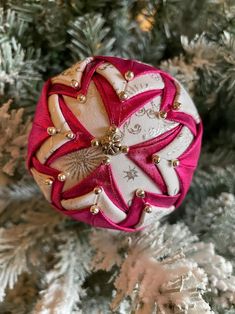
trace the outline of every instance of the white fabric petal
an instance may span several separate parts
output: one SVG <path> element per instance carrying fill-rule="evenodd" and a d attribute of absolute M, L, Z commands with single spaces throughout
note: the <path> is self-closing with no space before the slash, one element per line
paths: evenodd
<path fill-rule="evenodd" d="M 90 63 L 93 59 L 93 57 L 90 57 L 83 60 L 73 65 L 68 69 L 64 71 L 60 74 L 56 76 L 51 79 L 52 83 L 56 83 L 63 84 L 65 85 L 74 87 L 73 83 L 74 85 L 77 81 L 78 87 L 81 85 L 81 80 L 83 73 L 84 70 L 87 64 Z"/>
<path fill-rule="evenodd" d="M 113 64 L 107 63 L 102 63 L 96 70 L 96 72 L 104 77 L 112 86 L 118 95 L 121 91 L 125 90 L 126 84 L 127 82 L 117 68 L 112 65 Z"/>
<path fill-rule="evenodd" d="M 126 218 L 126 213 L 121 210 L 111 201 L 107 195 L 104 190 L 100 193 L 102 194 L 97 195 L 93 192 L 88 193 L 78 197 L 66 200 L 62 200 L 61 203 L 64 208 L 69 210 L 73 209 L 74 210 L 84 209 L 83 208 L 91 206 L 95 204 L 99 207 L 102 212 L 111 220 L 116 223 L 120 222 Z"/>
<path fill-rule="evenodd" d="M 86 96 L 87 98 L 86 102 L 83 104 L 78 101 L 78 100 L 68 96 L 63 96 L 66 103 L 68 107 L 73 113 L 84 127 L 95 137 L 102 136 L 110 125 L 109 119 L 100 95 L 93 81 L 91 81 L 89 85 L 88 91 Z"/>
<path fill-rule="evenodd" d="M 56 150 L 64 144 L 70 140 L 66 138 L 65 134 L 69 131 L 70 131 L 70 129 L 60 109 L 60 108 L 58 100 L 58 95 L 51 95 L 48 99 L 48 107 L 53 125 L 51 125 L 51 127 L 55 127 L 59 132 L 54 135 L 50 136 L 47 140 L 43 142 L 41 146 L 37 152 L 36 155 L 39 161 L 40 161 L 43 165 L 46 161 L 51 155 Z"/>
<path fill-rule="evenodd" d="M 112 86 L 115 91 L 118 94 L 124 91 L 127 95 L 128 99 L 138 94 L 142 93 L 146 91 L 157 89 L 164 89 L 164 83 L 159 73 L 154 73 L 154 72 L 141 75 L 141 76 L 134 77 L 131 81 L 127 82 L 118 69 L 109 63 L 104 63 L 97 68 L 96 72 L 106 78 Z"/>
<path fill-rule="evenodd" d="M 141 217 L 137 225 L 135 225 L 135 228 L 138 228 L 145 227 L 159 220 L 165 216 L 171 213 L 176 208 L 173 206 L 169 207 L 169 208 L 153 206 L 151 204 L 152 212 L 150 213 L 148 213 L 143 210 Z"/>
<path fill-rule="evenodd" d="M 183 86 L 180 82 L 176 80 L 180 88 L 180 91 L 177 101 L 181 103 L 181 107 L 179 111 L 179 112 L 183 112 L 193 117 L 197 124 L 198 123 L 200 122 L 200 117 L 195 105 L 192 99 L 187 92 Z"/>
<path fill-rule="evenodd" d="M 111 166 L 114 178 L 120 190 L 125 201 L 130 205 L 136 189 L 140 188 L 145 190 L 149 192 L 158 193 L 162 194 L 160 190 L 150 177 L 144 173 L 142 169 L 140 168 L 132 161 L 123 154 L 119 154 L 111 157 Z"/>
<path fill-rule="evenodd" d="M 179 192 L 180 186 L 178 177 L 176 172 L 170 161 L 176 159 L 182 155 L 190 145 L 192 142 L 194 137 L 190 130 L 186 127 L 183 127 L 181 131 L 177 137 L 168 145 L 158 152 L 156 152 L 156 155 L 160 156 L 161 159 L 159 164 L 157 166 L 163 177 L 166 184 L 169 195 L 175 195 Z"/>
<path fill-rule="evenodd" d="M 178 125 L 178 123 L 170 120 L 160 119 L 156 117 L 156 113 L 159 112 L 160 108 L 161 97 L 157 96 L 143 107 L 134 113 L 120 128 L 121 133 L 123 138 L 123 144 L 128 146 L 138 144 L 140 143 L 156 137 L 172 129 Z"/>

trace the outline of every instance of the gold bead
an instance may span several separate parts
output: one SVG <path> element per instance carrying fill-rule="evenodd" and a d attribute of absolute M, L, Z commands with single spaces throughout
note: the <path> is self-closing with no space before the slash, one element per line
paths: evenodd
<path fill-rule="evenodd" d="M 44 182 L 45 184 L 46 185 L 51 186 L 53 183 L 53 179 L 49 178 L 47 178 L 47 180 L 46 178 Z"/>
<path fill-rule="evenodd" d="M 145 196 L 145 191 L 142 189 L 137 189 L 136 192 L 136 196 L 142 198 L 146 197 Z"/>
<path fill-rule="evenodd" d="M 103 160 L 103 164 L 107 165 L 110 164 L 111 160 L 110 157 L 106 156 L 105 156 Z"/>
<path fill-rule="evenodd" d="M 118 128 L 117 126 L 113 124 L 113 125 L 110 126 L 109 129 L 111 132 L 116 133 L 117 133 L 119 129 Z"/>
<path fill-rule="evenodd" d="M 161 160 L 160 156 L 156 155 L 153 155 L 152 158 L 152 162 L 155 164 L 159 164 Z"/>
<path fill-rule="evenodd" d="M 181 103 L 176 101 L 177 102 L 174 102 L 172 106 L 173 110 L 179 110 L 180 109 L 182 104 Z"/>
<path fill-rule="evenodd" d="M 128 98 L 127 94 L 123 91 L 119 93 L 119 99 L 123 101 L 127 99 Z"/>
<path fill-rule="evenodd" d="M 124 78 L 128 81 L 132 80 L 134 77 L 134 73 L 131 71 L 127 71 L 124 76 L 126 77 Z"/>
<path fill-rule="evenodd" d="M 100 186 L 96 187 L 95 186 L 94 190 L 93 190 L 96 195 L 100 194 L 101 192 L 102 194 L 102 189 L 103 191 L 102 187 L 98 187 Z"/>
<path fill-rule="evenodd" d="M 178 167 L 180 163 L 178 159 L 174 159 L 176 160 L 172 160 L 171 163 L 173 167 Z"/>
<path fill-rule="evenodd" d="M 85 103 L 86 101 L 86 96 L 82 94 L 79 94 L 77 98 L 78 99 L 80 103 Z"/>
<path fill-rule="evenodd" d="M 148 203 L 146 206 L 145 204 L 144 211 L 147 213 L 151 213 L 152 212 L 152 208 Z"/>
<path fill-rule="evenodd" d="M 55 127 L 48 127 L 47 129 L 47 133 L 50 135 L 54 135 L 58 132 L 57 131 Z"/>
<path fill-rule="evenodd" d="M 127 154 L 129 151 L 129 147 L 127 146 L 122 146 L 121 149 L 122 153 Z"/>
<path fill-rule="evenodd" d="M 72 132 L 70 131 L 66 133 L 66 138 L 71 140 L 72 139 L 76 138 L 75 137 L 75 134 Z"/>
<path fill-rule="evenodd" d="M 100 143 L 99 140 L 98 140 L 94 138 L 93 140 L 92 138 L 91 144 L 94 148 L 95 147 L 99 146 Z"/>
<path fill-rule="evenodd" d="M 59 173 L 57 177 L 59 181 L 63 182 L 64 181 L 66 180 L 66 175 L 63 173 Z"/>
<path fill-rule="evenodd" d="M 92 205 L 90 208 L 90 213 L 94 215 L 98 214 L 100 210 L 98 206 L 96 205 Z"/>
<path fill-rule="evenodd" d="M 73 79 L 72 78 L 71 83 L 72 87 L 77 88 L 78 88 L 80 84 L 79 83 L 77 80 Z"/>
<path fill-rule="evenodd" d="M 157 111 L 157 115 L 159 118 L 166 119 L 167 117 L 167 112 L 163 111 L 159 111 L 158 113 Z"/>

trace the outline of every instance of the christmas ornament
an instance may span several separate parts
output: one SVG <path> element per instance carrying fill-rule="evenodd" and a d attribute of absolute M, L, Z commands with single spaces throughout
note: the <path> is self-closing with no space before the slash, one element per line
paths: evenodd
<path fill-rule="evenodd" d="M 129 231 L 139 230 L 172 211 L 181 204 L 186 194 L 199 158 L 202 134 L 202 124 L 197 111 L 190 97 L 180 83 L 168 74 L 149 65 L 136 61 L 112 57 L 95 56 L 77 63 L 62 73 L 45 82 L 37 106 L 32 129 L 29 137 L 27 166 L 48 201 L 60 212 L 74 219 L 85 222 L 94 226 Z"/>

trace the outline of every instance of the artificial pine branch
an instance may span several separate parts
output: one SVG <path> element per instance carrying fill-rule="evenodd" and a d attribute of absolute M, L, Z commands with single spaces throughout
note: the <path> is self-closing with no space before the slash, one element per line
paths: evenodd
<path fill-rule="evenodd" d="M 235 223 L 235 199 L 234 194 L 225 193 L 221 193 L 217 198 L 212 197 L 208 197 L 193 215 L 192 212 L 192 207 L 188 206 L 186 210 L 188 212 L 187 219 L 188 224 L 193 232 L 201 235 L 201 238 L 207 241 L 212 241 L 215 245 L 216 248 L 219 253 L 228 258 L 234 263 L 235 259 L 235 231 L 234 227 Z"/>
<path fill-rule="evenodd" d="M 227 192 L 234 193 L 235 185 L 235 176 L 234 174 L 235 168 L 233 164 L 226 166 L 222 167 L 218 166 L 208 166 L 203 169 L 199 169 L 196 173 L 189 192 L 184 203 L 185 207 L 189 206 L 187 212 L 186 221 L 187 217 L 191 217 L 191 215 L 195 216 L 196 211 L 191 209 L 202 205 L 208 196 L 218 195 L 223 192 Z M 209 160 L 213 161 L 213 157 Z M 206 162 L 208 163 L 208 159 Z"/>
<path fill-rule="evenodd" d="M 100 14 L 87 14 L 78 18 L 74 21 L 70 23 L 70 28 L 68 32 L 71 37 L 71 42 L 68 47 L 69 47 L 75 60 L 79 59 L 83 59 L 86 57 L 96 55 L 105 55 L 111 53 L 113 44 L 115 40 L 114 38 L 108 38 L 109 28 L 104 26 L 105 21 Z"/>
<path fill-rule="evenodd" d="M 75 231 L 70 231 L 66 230 L 57 234 L 56 238 L 58 242 L 57 252 L 54 257 L 57 260 L 53 268 L 46 273 L 43 279 L 45 288 L 40 293 L 40 298 L 34 308 L 33 313 L 37 314 L 70 313 L 78 313 L 81 304 L 81 300 L 86 294 L 85 290 L 82 286 L 89 272 L 90 251 L 87 242 L 81 241 L 82 234 Z"/>
<path fill-rule="evenodd" d="M 147 230 L 131 235 L 127 237 L 121 233 L 117 232 L 109 233 L 109 237 L 107 237 L 107 231 L 93 231 L 91 235 L 91 243 L 94 248 L 93 269 L 110 271 L 113 275 L 111 277 L 117 290 L 116 295 L 111 306 L 114 309 L 122 303 L 129 296 L 130 308 L 135 313 L 174 313 L 210 313 L 209 308 L 203 300 L 199 291 L 205 292 L 206 288 L 213 292 L 214 296 L 217 295 L 223 300 L 222 307 L 227 308 L 233 303 L 235 277 L 232 277 L 232 265 L 220 256 L 216 255 L 213 245 L 199 242 L 197 237 L 190 233 L 187 227 L 179 223 L 174 225 L 162 225 L 156 224 Z M 190 300 L 192 297 L 194 306 L 191 309 Z"/>
<path fill-rule="evenodd" d="M 11 99 L 0 107 L 0 132 L 5 135 L 1 137 L 0 142 L 0 158 L 1 172 L 2 172 L 12 177 L 16 172 L 20 173 L 25 172 L 25 168 L 24 163 L 26 155 L 26 148 L 28 135 L 31 128 L 31 118 L 23 119 L 24 109 L 22 108 L 15 110 L 10 111 L 10 107 L 12 103 Z"/>
<path fill-rule="evenodd" d="M 34 211 L 27 209 L 28 204 L 22 203 L 20 213 L 21 221 L 20 225 L 15 223 L 9 224 L 8 219 L 0 230 L 1 237 L 0 242 L 0 279 L 1 283 L 0 292 L 1 303 L 5 295 L 5 290 L 8 286 L 11 290 L 17 281 L 19 275 L 25 272 L 33 271 L 34 267 L 38 266 L 44 261 L 40 257 L 43 244 L 49 239 L 44 238 L 45 232 L 48 236 L 54 233 L 54 228 L 59 222 L 58 217 L 51 212 L 41 212 L 36 209 L 40 204 L 37 199 L 36 204 L 31 202 L 32 209 L 34 204 Z"/>

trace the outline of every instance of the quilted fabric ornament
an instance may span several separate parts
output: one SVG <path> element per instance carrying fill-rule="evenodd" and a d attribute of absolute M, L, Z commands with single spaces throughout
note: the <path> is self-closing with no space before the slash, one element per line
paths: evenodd
<path fill-rule="evenodd" d="M 189 188 L 191 180 L 199 158 L 202 134 L 202 123 L 193 102 L 181 84 L 168 74 L 149 65 L 136 61 L 112 57 L 94 56 L 75 64 L 69 69 L 45 82 L 37 106 L 32 129 L 29 137 L 27 166 L 48 201 L 60 212 L 74 219 L 99 227 L 130 231 L 140 230 L 155 220 L 171 212 L 181 204 Z"/>

